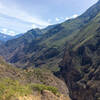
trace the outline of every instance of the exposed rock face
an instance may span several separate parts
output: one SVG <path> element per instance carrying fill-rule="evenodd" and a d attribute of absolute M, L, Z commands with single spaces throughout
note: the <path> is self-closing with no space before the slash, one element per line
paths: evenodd
<path fill-rule="evenodd" d="M 49 91 L 46 90 L 41 93 L 43 94 L 37 93 L 34 94 L 36 95 L 30 95 L 19 97 L 15 99 L 15 98 L 10 99 L 12 100 L 72 100 L 68 97 L 70 96 L 64 97 L 63 95 L 59 96 L 54 95 L 54 94 Z"/>
<path fill-rule="evenodd" d="M 41 100 L 71 100 L 69 97 L 69 96 L 64 97 L 63 95 L 59 96 L 58 97 L 48 91 L 43 91 Z"/>
<path fill-rule="evenodd" d="M 99 47 L 97 48 L 96 46 L 96 49 L 91 52 L 91 48 L 90 48 L 88 43 L 87 42 L 84 46 L 77 48 L 77 50 L 76 51 L 67 49 L 63 60 L 60 65 L 61 69 L 60 73 L 65 80 L 69 88 L 71 98 L 73 99 L 71 100 L 99 100 L 100 96 L 100 92 L 98 91 L 100 91 L 99 87 L 100 89 L 100 62 L 99 64 L 100 59 L 99 59 L 100 57 L 98 53 L 98 55 L 96 54 L 98 51 Z M 95 47 L 96 45 L 98 43 L 94 44 Z M 100 46 L 99 44 L 98 46 Z"/>
<path fill-rule="evenodd" d="M 15 64 L 20 67 L 27 68 L 28 66 L 37 67 L 46 65 L 47 67 L 47 64 L 52 66 L 56 63 L 60 62 L 66 41 L 72 45 L 66 50 L 63 60 L 60 65 L 61 69 L 59 73 L 65 81 L 69 88 L 70 94 L 72 100 L 100 100 L 100 0 L 99 1 L 99 2 L 86 11 L 87 12 L 75 19 L 69 20 L 61 24 L 60 24 L 46 32 L 42 38 L 41 33 L 32 35 L 32 30 L 30 31 L 30 35 L 27 34 L 15 40 L 8 41 L 5 45 L 1 45 L 0 54 L 6 58 L 6 60 L 10 61 L 10 62 Z M 24 70 L 24 71 L 20 70 L 16 70 L 8 67 L 4 68 L 7 64 L 2 65 L 1 63 L 0 68 L 0 78 L 3 77 L 8 77 L 19 80 L 23 83 L 37 83 L 49 85 L 54 86 L 58 88 L 60 93 L 63 94 L 68 95 L 69 93 L 67 88 L 64 82 L 60 80 L 52 74 L 44 71 L 43 72 L 39 71 L 35 71 L 31 69 Z M 52 99 L 57 100 L 61 99 L 62 100 L 63 96 L 59 97 L 56 96 L 49 91 L 43 91 L 39 98 L 35 97 L 38 99 L 48 100 Z M 25 96 L 26 99 L 31 100 L 34 98 L 29 96 L 29 97 Z M 23 100 L 24 98 L 19 99 Z"/>
<path fill-rule="evenodd" d="M 76 34 L 76 36 L 67 44 L 66 48 L 67 48 L 64 55 L 65 55 L 60 65 L 61 71 L 60 69 L 60 73 L 65 80 L 69 88 L 70 93 L 72 100 L 99 100 L 100 98 L 100 17 L 100 13 L 98 13 L 92 21 L 86 26 L 82 29 L 80 30 L 80 34 Z M 94 17 L 93 12 L 96 10 L 100 11 L 100 0 L 99 2 L 87 11 L 90 12 L 86 14 L 90 15 L 88 14 L 93 15 L 90 17 Z"/>

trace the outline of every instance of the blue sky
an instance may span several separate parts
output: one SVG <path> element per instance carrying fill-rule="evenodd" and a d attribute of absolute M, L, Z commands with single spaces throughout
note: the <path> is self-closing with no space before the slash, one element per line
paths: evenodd
<path fill-rule="evenodd" d="M 70 18 L 74 18 L 78 16 L 88 9 L 89 7 L 98 1 L 99 0 L 0 0 L 0 32 L 2 32 L 6 34 L 13 35 L 20 34 L 18 33 L 23 33 L 30 29 L 35 28 L 43 28 L 49 25 L 53 24 L 60 23 Z"/>

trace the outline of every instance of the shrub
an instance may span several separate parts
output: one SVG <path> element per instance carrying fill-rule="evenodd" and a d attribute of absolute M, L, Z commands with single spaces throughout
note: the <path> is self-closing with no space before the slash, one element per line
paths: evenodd
<path fill-rule="evenodd" d="M 28 95 L 33 93 L 31 92 L 35 92 L 33 91 L 36 90 L 40 92 L 44 91 L 42 90 L 46 90 L 50 91 L 56 95 L 58 94 L 58 89 L 56 87 L 43 85 L 41 84 L 28 84 L 24 85 L 19 82 L 20 81 L 9 79 L 11 78 L 4 78 L 6 79 L 1 79 L 0 82 L 0 100 L 11 100 L 12 97 L 16 98 L 16 97 Z"/>
<path fill-rule="evenodd" d="M 0 81 L 0 100 L 9 100 L 12 98 L 10 97 L 17 96 L 23 96 L 31 93 L 32 91 L 29 85 L 22 85 L 17 81 L 7 78 L 3 79 Z"/>
<path fill-rule="evenodd" d="M 50 91 L 56 95 L 57 93 L 58 95 L 58 89 L 56 87 L 43 85 L 41 84 L 35 84 L 31 86 L 32 88 L 41 92 L 44 90 L 46 90 Z"/>

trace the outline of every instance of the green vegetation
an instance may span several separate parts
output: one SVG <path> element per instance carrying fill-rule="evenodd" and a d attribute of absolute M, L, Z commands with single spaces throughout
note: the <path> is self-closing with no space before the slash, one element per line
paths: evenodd
<path fill-rule="evenodd" d="M 36 84 L 32 85 L 32 88 L 37 90 L 41 92 L 41 91 L 46 90 L 50 91 L 56 95 L 59 93 L 57 88 L 52 86 L 48 86 L 40 84 Z"/>
<path fill-rule="evenodd" d="M 22 96 L 30 94 L 32 91 L 29 85 L 23 85 L 18 82 L 18 81 L 10 79 L 11 78 L 4 78 L 6 79 L 1 79 L 0 84 L 0 100 L 11 100 L 11 99 L 14 95 L 15 97 L 18 96 Z"/>
<path fill-rule="evenodd" d="M 12 97 L 27 96 L 25 95 L 32 94 L 32 92 L 36 91 L 34 90 L 41 92 L 44 90 L 46 90 L 50 91 L 56 95 L 60 94 L 58 93 L 58 89 L 52 86 L 48 86 L 40 84 L 27 84 L 25 85 L 20 83 L 19 81 L 13 80 L 9 78 L 4 78 L 6 79 L 1 79 L 0 84 L 0 100 L 11 100 Z"/>

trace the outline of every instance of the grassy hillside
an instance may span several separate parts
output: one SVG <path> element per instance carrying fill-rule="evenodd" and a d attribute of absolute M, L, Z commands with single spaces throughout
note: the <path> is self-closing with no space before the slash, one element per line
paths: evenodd
<path fill-rule="evenodd" d="M 55 98 L 60 98 L 61 94 L 62 95 L 66 97 L 68 97 L 68 90 L 64 82 L 57 78 L 49 71 L 45 69 L 27 69 L 25 70 L 19 69 L 15 67 L 10 64 L 7 64 L 4 60 L 3 61 L 1 57 L 0 60 L 0 100 L 14 100 L 18 99 L 19 100 L 23 100 L 18 98 L 24 98 L 24 97 L 28 98 L 28 96 L 36 97 L 36 99 L 39 95 L 40 97 L 40 99 L 38 100 L 42 100 L 43 95 L 42 92 L 44 93 L 46 89 L 47 91 L 47 95 L 44 96 L 46 98 L 45 96 L 52 94 L 52 96 L 57 97 Z M 35 100 L 35 98 L 31 98 L 33 99 L 25 99 L 28 100 Z M 52 99 L 49 97 L 46 100 Z M 63 98 L 62 100 L 64 100 Z"/>

